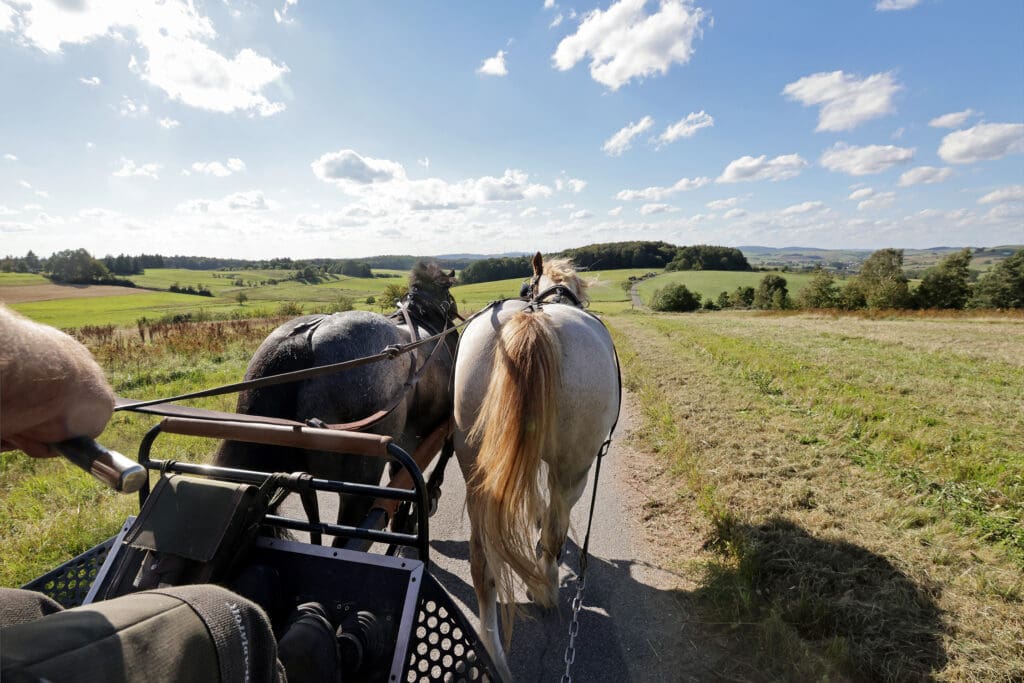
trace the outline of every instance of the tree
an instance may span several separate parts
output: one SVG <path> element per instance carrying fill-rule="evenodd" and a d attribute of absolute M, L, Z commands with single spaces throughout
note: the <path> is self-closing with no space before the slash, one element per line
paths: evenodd
<path fill-rule="evenodd" d="M 976 286 L 974 299 L 971 305 L 985 307 L 1008 308 L 1024 308 L 1024 249 L 1020 249 L 1011 256 L 998 263 L 987 273 L 980 278 Z"/>
<path fill-rule="evenodd" d="M 755 292 L 753 303 L 754 307 L 760 309 L 784 309 L 789 307 L 787 281 L 781 275 L 767 274 L 761 280 Z"/>
<path fill-rule="evenodd" d="M 819 268 L 814 273 L 806 286 L 797 296 L 798 304 L 801 308 L 832 308 L 837 306 L 839 297 L 839 290 L 834 277 L 829 271 Z"/>
<path fill-rule="evenodd" d="M 688 312 L 696 310 L 700 307 L 701 294 L 691 292 L 683 283 L 672 283 L 656 290 L 651 301 L 651 306 L 654 310 L 661 311 Z"/>
<path fill-rule="evenodd" d="M 972 255 L 969 247 L 944 258 L 934 267 L 926 271 L 919 286 L 914 293 L 914 303 L 917 308 L 951 309 L 963 309 L 971 294 L 969 282 L 970 275 L 969 266 Z"/>
<path fill-rule="evenodd" d="M 86 284 L 101 281 L 109 277 L 109 272 L 105 265 L 95 259 L 85 249 L 64 250 L 51 255 L 47 266 L 50 278 L 56 282 L 79 283 Z"/>
<path fill-rule="evenodd" d="M 717 306 L 721 309 L 728 308 L 732 306 L 732 302 L 729 293 L 726 291 L 722 291 L 718 296 L 716 302 Z"/>
<path fill-rule="evenodd" d="M 874 309 L 899 308 L 907 308 L 911 302 L 908 280 L 903 271 L 903 250 L 889 248 L 874 251 L 863 264 L 859 275 L 855 278 L 858 288 L 863 295 L 866 307 Z"/>
<path fill-rule="evenodd" d="M 730 301 L 730 307 L 737 308 L 751 308 L 754 302 L 755 294 L 754 288 L 749 286 L 740 286 L 729 295 Z"/>
<path fill-rule="evenodd" d="M 407 294 L 407 284 L 391 283 L 386 286 L 379 300 L 382 307 L 392 305 L 395 301 L 399 300 Z"/>
<path fill-rule="evenodd" d="M 248 300 L 247 294 L 243 291 L 236 292 L 235 298 L 240 305 L 244 305 Z"/>

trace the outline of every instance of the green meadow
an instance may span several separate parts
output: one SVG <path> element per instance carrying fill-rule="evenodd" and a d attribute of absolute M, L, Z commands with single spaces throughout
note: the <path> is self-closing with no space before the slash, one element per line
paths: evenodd
<path fill-rule="evenodd" d="M 759 283 L 766 273 L 760 272 L 720 271 L 676 271 L 643 281 L 638 287 L 639 295 L 648 303 L 656 290 L 670 283 L 680 282 L 692 291 L 701 294 L 703 302 L 709 298 L 715 300 L 723 290 L 730 293 L 739 287 L 752 287 L 756 289 Z M 812 275 L 803 273 L 780 273 L 774 273 L 786 278 L 789 295 L 793 297 L 809 282 Z"/>

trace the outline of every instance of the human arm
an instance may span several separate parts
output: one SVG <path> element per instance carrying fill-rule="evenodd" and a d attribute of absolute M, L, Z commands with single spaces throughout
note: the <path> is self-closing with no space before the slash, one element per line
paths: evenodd
<path fill-rule="evenodd" d="M 34 457 L 49 457 L 57 454 L 47 445 L 78 436 L 95 437 L 101 433 L 112 413 L 114 402 L 113 392 L 106 380 L 102 370 L 84 346 L 59 330 L 33 322 L 0 305 L 0 449 L 17 448 Z"/>

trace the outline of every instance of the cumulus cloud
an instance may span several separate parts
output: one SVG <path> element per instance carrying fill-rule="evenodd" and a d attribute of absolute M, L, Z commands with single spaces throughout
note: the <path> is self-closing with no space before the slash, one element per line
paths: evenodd
<path fill-rule="evenodd" d="M 656 140 L 659 146 L 667 145 L 681 138 L 688 138 L 694 136 L 698 130 L 708 127 L 712 127 L 715 119 L 702 110 L 699 112 L 692 112 L 682 119 L 668 126 Z"/>
<path fill-rule="evenodd" d="M 189 200 L 178 205 L 178 210 L 183 213 L 204 214 L 218 214 L 258 212 L 273 210 L 281 207 L 278 203 L 266 198 L 263 192 L 258 190 L 251 190 L 231 194 L 217 200 L 203 199 L 197 199 Z"/>
<path fill-rule="evenodd" d="M 743 209 L 737 208 L 733 208 L 723 214 L 723 218 L 729 220 L 743 217 L 747 215 L 747 211 Z"/>
<path fill-rule="evenodd" d="M 618 217 L 622 212 L 623 208 L 622 206 L 618 206 L 611 209 L 607 212 L 609 216 Z"/>
<path fill-rule="evenodd" d="M 978 200 L 978 204 L 1000 204 L 1010 202 L 1024 202 L 1024 185 L 1012 185 L 997 189 L 985 195 Z"/>
<path fill-rule="evenodd" d="M 820 210 L 826 207 L 822 201 L 807 201 L 799 204 L 792 205 L 781 210 L 781 215 L 786 216 L 798 215 Z"/>
<path fill-rule="evenodd" d="M 858 203 L 857 208 L 859 211 L 870 210 L 875 210 L 889 207 L 895 202 L 895 192 L 881 192 L 875 193 Z"/>
<path fill-rule="evenodd" d="M 575 194 L 579 193 L 587 186 L 587 181 L 573 178 L 560 178 L 555 180 L 555 188 L 557 191 L 568 190 Z"/>
<path fill-rule="evenodd" d="M 778 181 L 791 178 L 797 176 L 808 163 L 797 154 L 788 154 L 769 159 L 764 154 L 758 157 L 744 156 L 729 163 L 716 182 L 721 183 L 731 183 L 745 181 L 763 180 Z"/>
<path fill-rule="evenodd" d="M 728 198 L 710 201 L 706 205 L 707 208 L 713 211 L 717 211 L 735 207 L 740 201 L 738 197 L 731 197 Z"/>
<path fill-rule="evenodd" d="M 648 203 L 640 206 L 639 213 L 642 215 L 649 215 L 663 213 L 679 212 L 680 208 L 664 203 Z"/>
<path fill-rule="evenodd" d="M 145 81 L 162 90 L 171 98 L 200 109 L 225 113 L 240 111 L 268 116 L 284 110 L 284 103 L 270 101 L 262 91 L 289 71 L 286 65 L 278 64 L 248 48 L 241 49 L 232 57 L 224 56 L 210 46 L 218 37 L 210 19 L 202 15 L 191 0 L 137 0 L 133 2 L 50 2 L 46 0 L 26 0 L 18 3 L 18 22 L 12 22 L 9 30 L 17 31 L 20 41 L 49 54 L 60 54 L 64 45 L 82 45 L 110 36 L 128 37 L 145 56 L 131 56 L 128 68 Z"/>
<path fill-rule="evenodd" d="M 495 56 L 485 59 L 475 73 L 483 75 L 496 76 L 500 77 L 509 74 L 505 62 L 505 56 L 507 53 L 503 50 L 499 50 Z"/>
<path fill-rule="evenodd" d="M 874 190 L 871 188 L 861 188 L 854 191 L 848 196 L 848 200 L 855 201 L 861 200 L 871 196 L 874 194 Z"/>
<path fill-rule="evenodd" d="M 646 0 L 620 0 L 604 10 L 596 9 L 586 14 L 575 32 L 561 41 L 552 57 L 554 67 L 561 71 L 567 71 L 588 58 L 590 74 L 593 79 L 614 91 L 636 78 L 644 78 L 658 74 L 664 75 L 673 64 L 686 64 L 693 55 L 693 42 L 702 35 L 702 23 L 706 17 L 704 10 L 690 5 L 682 0 L 663 0 L 655 13 L 648 15 L 645 11 Z"/>
<path fill-rule="evenodd" d="M 148 105 L 144 103 L 136 101 L 124 95 L 121 100 L 119 106 L 119 112 L 122 116 L 129 117 L 134 117 L 147 115 L 149 111 Z"/>
<path fill-rule="evenodd" d="M 969 108 L 963 111 L 948 113 L 930 120 L 928 125 L 932 127 L 943 128 L 958 128 L 970 118 L 978 113 Z"/>
<path fill-rule="evenodd" d="M 832 147 L 824 152 L 819 161 L 822 166 L 832 171 L 840 171 L 857 176 L 878 173 L 884 171 L 897 164 L 909 162 L 913 157 L 915 152 L 914 148 L 904 148 L 891 145 L 885 145 L 851 146 L 844 143 L 837 143 Z"/>
<path fill-rule="evenodd" d="M 405 178 L 405 171 L 401 164 L 392 161 L 363 156 L 351 149 L 346 149 L 325 154 L 311 164 L 314 174 L 323 181 L 338 184 L 367 184 L 385 182 Z"/>
<path fill-rule="evenodd" d="M 168 130 L 176 128 L 180 125 L 180 122 L 174 119 L 168 118 L 162 118 L 157 122 L 161 127 Z"/>
<path fill-rule="evenodd" d="M 114 177 L 147 177 L 155 180 L 158 179 L 158 173 L 162 167 L 159 163 L 147 163 L 138 165 L 132 160 L 121 157 L 121 168 L 112 173 Z"/>
<path fill-rule="evenodd" d="M 1004 123 L 982 123 L 968 129 L 956 131 L 945 136 L 941 142 L 938 153 L 943 160 L 949 163 L 964 164 L 987 160 L 995 160 L 1011 154 L 1024 152 L 1024 124 Z"/>
<path fill-rule="evenodd" d="M 559 26 L 562 22 L 564 18 L 562 14 L 560 13 L 556 15 L 549 25 L 548 29 L 553 29 Z"/>
<path fill-rule="evenodd" d="M 16 155 L 9 153 L 5 153 L 4 155 L 4 159 L 8 161 L 14 162 L 18 161 L 18 157 Z"/>
<path fill-rule="evenodd" d="M 921 166 L 909 170 L 903 173 L 900 177 L 898 183 L 899 187 L 906 187 L 921 184 L 935 184 L 943 182 L 949 178 L 952 174 L 952 169 L 946 167 L 940 168 L 928 166 Z"/>
<path fill-rule="evenodd" d="M 672 185 L 667 187 L 655 186 L 637 190 L 633 189 L 621 190 L 616 196 L 617 200 L 624 201 L 643 200 L 658 201 L 678 192 L 692 191 L 703 187 L 712 181 L 707 177 L 687 178 L 683 177 Z"/>
<path fill-rule="evenodd" d="M 276 23 L 285 23 L 290 24 L 294 22 L 294 20 L 287 17 L 288 10 L 297 4 L 298 0 L 285 0 L 284 4 L 280 10 L 274 9 L 273 13 Z"/>
<path fill-rule="evenodd" d="M 898 11 L 912 8 L 918 5 L 922 0 L 878 0 L 875 6 L 876 11 Z"/>
<path fill-rule="evenodd" d="M 246 167 L 243 161 L 237 158 L 229 158 L 225 165 L 218 161 L 202 162 L 194 162 L 191 167 L 192 171 L 200 174 L 218 177 L 226 177 L 238 172 L 244 171 Z"/>
<path fill-rule="evenodd" d="M 78 79 L 80 83 L 93 87 L 98 86 L 101 84 L 100 78 L 96 76 L 93 76 L 88 78 L 82 77 Z"/>
<path fill-rule="evenodd" d="M 585 210 L 579 210 L 572 213 L 569 215 L 570 220 L 582 220 L 590 218 L 594 215 L 591 211 L 583 209 Z"/>
<path fill-rule="evenodd" d="M 12 209 L 4 205 L 0 205 L 0 216 L 18 215 L 21 211 L 14 209 Z"/>
<path fill-rule="evenodd" d="M 426 169 L 429 169 L 431 163 L 429 157 L 424 157 L 417 160 L 417 164 Z"/>
<path fill-rule="evenodd" d="M 843 131 L 852 129 L 868 120 L 893 112 L 892 97 L 903 87 L 895 82 L 891 73 L 878 73 L 863 79 L 841 71 L 815 73 L 788 84 L 783 88 L 783 94 L 805 106 L 820 105 L 819 121 L 815 131 Z"/>
<path fill-rule="evenodd" d="M 644 132 L 648 130 L 653 126 L 654 122 L 652 116 L 646 116 L 636 123 L 631 122 L 617 132 L 604 142 L 602 149 L 608 156 L 619 156 L 631 147 L 633 139 Z"/>

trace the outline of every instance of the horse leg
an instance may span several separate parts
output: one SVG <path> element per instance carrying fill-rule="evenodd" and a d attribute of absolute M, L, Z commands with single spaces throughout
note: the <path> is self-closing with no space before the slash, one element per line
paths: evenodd
<path fill-rule="evenodd" d="M 541 531 L 540 560 L 549 584 L 551 604 L 556 604 L 559 585 L 559 562 L 568 531 L 571 510 L 582 495 L 586 482 L 586 473 L 581 477 L 576 479 L 574 484 L 565 487 L 553 476 L 549 473 L 549 498 L 544 523 Z"/>
<path fill-rule="evenodd" d="M 496 580 L 493 572 L 488 565 L 484 553 L 479 531 L 475 523 L 472 526 L 470 541 L 470 555 L 471 575 L 478 602 L 478 611 L 480 622 L 480 638 L 495 665 L 502 680 L 511 681 L 512 677 L 501 642 L 498 621 L 498 614 Z"/>

